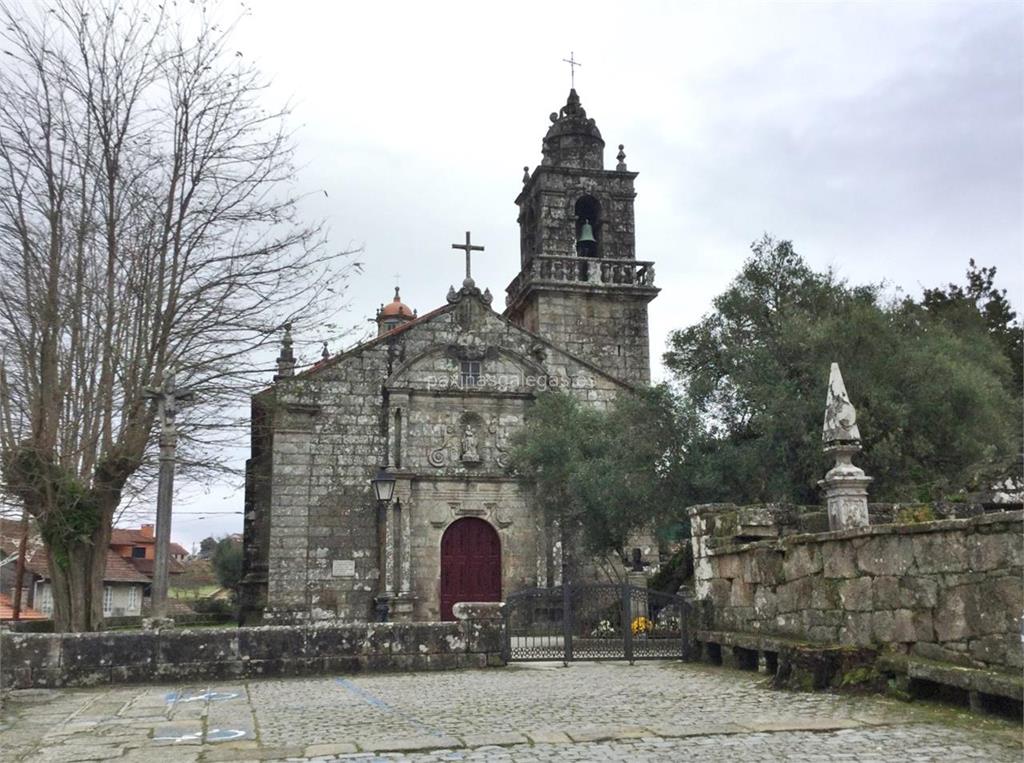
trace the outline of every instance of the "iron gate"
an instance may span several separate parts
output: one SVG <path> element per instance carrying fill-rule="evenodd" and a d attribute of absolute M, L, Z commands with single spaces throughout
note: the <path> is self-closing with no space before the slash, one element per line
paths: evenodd
<path fill-rule="evenodd" d="M 505 639 L 504 654 L 506 661 L 594 660 L 625 659 L 630 661 L 646 659 L 687 659 L 689 655 L 688 622 L 692 604 L 687 598 L 629 585 L 588 583 L 546 588 L 525 589 L 507 596 L 504 608 Z"/>

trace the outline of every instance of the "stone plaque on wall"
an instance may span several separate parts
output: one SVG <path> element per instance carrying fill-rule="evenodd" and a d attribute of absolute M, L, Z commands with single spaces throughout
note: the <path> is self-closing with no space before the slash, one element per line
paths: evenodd
<path fill-rule="evenodd" d="M 332 576 L 337 577 L 351 577 L 355 576 L 355 561 L 350 559 L 346 560 L 334 560 L 332 563 Z"/>

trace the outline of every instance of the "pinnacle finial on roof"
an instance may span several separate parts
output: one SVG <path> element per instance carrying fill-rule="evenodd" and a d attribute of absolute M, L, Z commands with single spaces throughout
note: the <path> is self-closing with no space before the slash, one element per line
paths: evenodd
<path fill-rule="evenodd" d="M 274 378 L 277 379 L 293 376 L 296 363 L 293 351 L 293 343 L 291 331 L 292 324 L 290 322 L 283 324 L 284 332 L 281 345 L 281 351 L 277 361 L 277 373 Z"/>

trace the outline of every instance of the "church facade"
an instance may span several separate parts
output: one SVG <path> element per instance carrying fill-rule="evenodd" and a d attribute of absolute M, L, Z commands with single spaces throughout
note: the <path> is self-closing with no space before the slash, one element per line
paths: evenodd
<path fill-rule="evenodd" d="M 520 271 L 507 288 L 504 312 L 494 310 L 492 295 L 471 278 L 469 233 L 466 242 L 467 275 L 460 288 L 451 287 L 442 306 L 419 316 L 396 298 L 377 313 L 378 336 L 297 373 L 287 330 L 273 385 L 252 398 L 251 457 L 247 463 L 242 612 L 246 622 L 288 622 L 315 619 L 425 621 L 449 619 L 457 601 L 495 601 L 520 588 L 557 584 L 560 573 L 557 534 L 533 504 L 529 487 L 509 470 L 509 443 L 537 395 L 549 388 L 565 389 L 589 405 L 604 406 L 622 391 L 650 380 L 647 304 L 657 295 L 652 262 L 636 260 L 633 210 L 635 173 L 629 171 L 620 145 L 615 170 L 604 170 L 604 141 L 573 89 L 542 140 L 542 164 L 525 174 L 519 195 Z M 385 506 L 376 502 L 369 482 L 382 466 L 396 479 L 394 498 Z"/>

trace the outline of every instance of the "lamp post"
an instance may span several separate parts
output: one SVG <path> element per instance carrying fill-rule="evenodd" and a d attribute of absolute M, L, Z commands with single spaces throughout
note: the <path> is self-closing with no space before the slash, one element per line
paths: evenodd
<path fill-rule="evenodd" d="M 389 610 L 387 574 L 388 566 L 388 542 L 389 536 L 387 528 L 388 524 L 387 508 L 393 498 L 396 479 L 394 474 L 387 471 L 386 466 L 380 466 L 376 474 L 370 481 L 378 507 L 378 516 L 381 529 L 380 536 L 380 548 L 382 561 L 381 570 L 381 594 L 375 598 L 378 621 L 383 622 L 388 621 Z"/>

